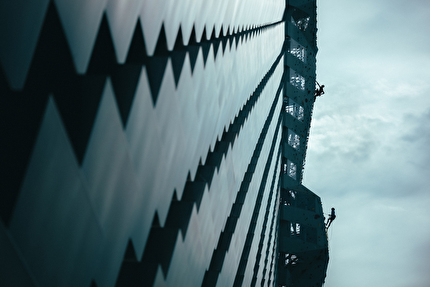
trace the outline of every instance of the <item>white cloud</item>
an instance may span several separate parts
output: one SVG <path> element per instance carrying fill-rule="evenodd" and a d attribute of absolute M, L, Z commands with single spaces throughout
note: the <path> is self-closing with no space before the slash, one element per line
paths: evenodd
<path fill-rule="evenodd" d="M 421 278 L 428 278 L 421 266 L 424 262 L 427 266 L 430 262 L 429 257 L 419 258 L 425 249 L 415 248 L 429 242 L 424 239 L 430 237 L 430 231 L 427 227 L 430 223 L 427 207 L 430 202 L 430 196 L 424 199 L 420 197 L 399 200 L 395 199 L 379 199 L 365 193 L 356 193 L 350 196 L 336 197 L 337 218 L 329 230 L 330 250 L 330 256 L 329 269 L 326 286 L 388 286 L 392 287 L 411 286 Z"/>
<path fill-rule="evenodd" d="M 319 2 L 318 51 L 317 73 L 318 81 L 326 86 L 326 94 L 316 100 L 304 175 L 304 184 L 321 196 L 326 211 L 335 206 L 338 215 L 329 232 L 330 242 L 330 261 L 326 286 L 334 287 L 353 286 L 404 286 L 419 287 L 430 286 L 430 276 L 428 270 L 430 254 L 430 148 L 430 38 L 427 30 L 430 25 L 430 7 L 427 0 L 374 0 L 354 1 L 328 0 Z"/>

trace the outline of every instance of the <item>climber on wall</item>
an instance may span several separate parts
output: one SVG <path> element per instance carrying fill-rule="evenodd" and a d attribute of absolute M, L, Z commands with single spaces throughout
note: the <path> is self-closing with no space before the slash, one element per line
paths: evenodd
<path fill-rule="evenodd" d="M 326 86 L 322 85 L 321 85 L 317 82 L 316 82 L 319 88 L 318 87 L 315 91 L 314 99 L 315 101 L 318 96 L 322 96 L 325 92 L 324 91 L 324 87 Z"/>
<path fill-rule="evenodd" d="M 336 217 L 335 213 L 335 209 L 333 208 L 331 208 L 331 213 L 326 224 L 326 228 L 328 229 L 333 221 Z"/>

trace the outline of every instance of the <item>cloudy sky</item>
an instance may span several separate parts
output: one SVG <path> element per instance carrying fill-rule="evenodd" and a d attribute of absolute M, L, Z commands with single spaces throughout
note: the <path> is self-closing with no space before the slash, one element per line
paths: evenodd
<path fill-rule="evenodd" d="M 329 231 L 330 259 L 325 287 L 340 287 L 386 286 L 393 287 L 430 287 L 430 0 L 319 0 L 318 5 L 318 35 L 317 80 L 326 86 L 326 94 L 317 100 L 314 111 L 303 184 L 321 196 L 326 214 L 334 206 L 338 216 Z"/>

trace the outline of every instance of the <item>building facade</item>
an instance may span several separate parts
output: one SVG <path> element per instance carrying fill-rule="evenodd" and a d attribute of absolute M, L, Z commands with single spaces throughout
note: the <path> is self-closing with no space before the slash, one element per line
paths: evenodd
<path fill-rule="evenodd" d="M 0 230 L 0 286 L 299 286 L 304 271 L 311 283 L 323 282 L 328 253 L 320 198 L 301 185 L 314 98 L 316 41 L 316 1 L 298 0 L 241 0 L 171 1 L 68 0 L 12 1 L 0 0 L 0 127 L 1 131 Z"/>
<path fill-rule="evenodd" d="M 302 185 L 302 181 L 313 108 L 316 100 L 316 56 L 317 52 L 316 37 L 316 1 L 288 1 L 284 18 L 285 22 L 285 34 L 286 48 L 284 58 L 284 70 L 287 76 L 284 88 L 282 159 L 282 174 L 280 200 L 277 280 L 278 286 L 323 286 L 328 264 L 328 243 L 321 200 L 317 195 Z"/>

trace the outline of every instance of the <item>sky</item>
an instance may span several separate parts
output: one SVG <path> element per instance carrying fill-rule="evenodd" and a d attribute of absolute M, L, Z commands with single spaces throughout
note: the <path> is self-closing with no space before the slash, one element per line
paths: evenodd
<path fill-rule="evenodd" d="M 321 197 L 325 213 L 329 213 L 331 207 L 335 207 L 337 216 L 328 232 L 330 258 L 325 286 L 330 287 L 385 287 L 430 287 L 430 0 L 318 0 L 318 32 L 317 81 L 325 86 L 325 94 L 316 100 L 311 127 L 303 184 Z"/>

